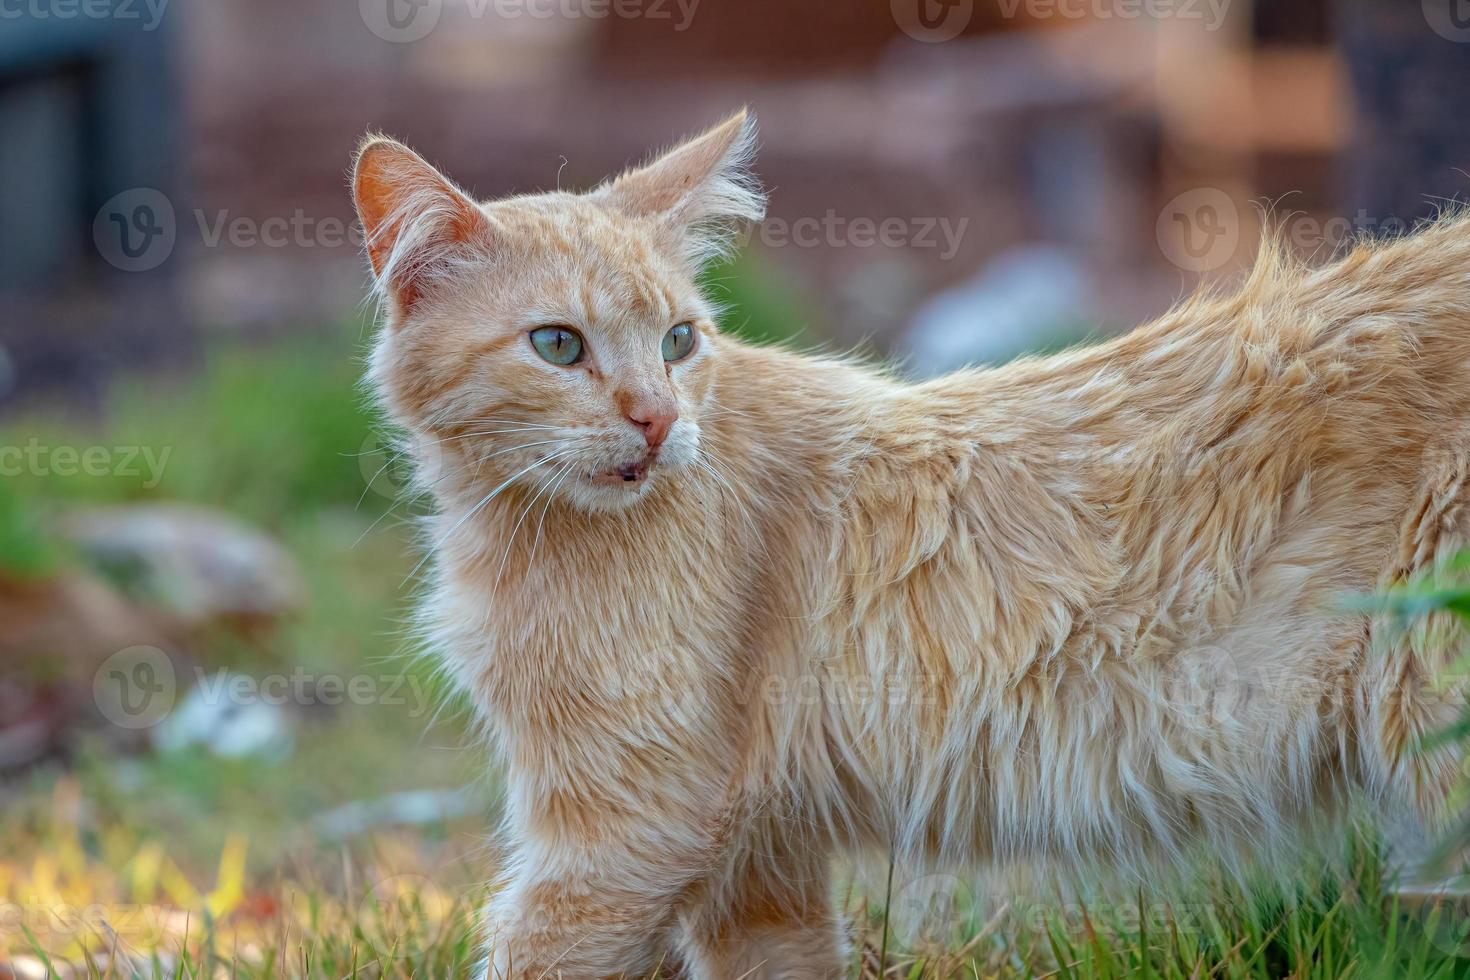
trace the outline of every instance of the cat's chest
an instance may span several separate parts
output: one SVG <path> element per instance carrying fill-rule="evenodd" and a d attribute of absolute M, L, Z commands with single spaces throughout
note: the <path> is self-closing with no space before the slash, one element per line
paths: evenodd
<path fill-rule="evenodd" d="M 646 553 L 551 566 L 511 579 L 487 579 L 480 564 L 446 565 L 425 611 L 448 666 L 461 685 L 483 703 L 518 712 L 530 704 L 587 702 L 638 703 L 667 692 L 700 687 L 699 678 L 728 656 L 730 614 L 720 596 L 730 591 L 710 570 L 679 567 L 666 556 Z"/>

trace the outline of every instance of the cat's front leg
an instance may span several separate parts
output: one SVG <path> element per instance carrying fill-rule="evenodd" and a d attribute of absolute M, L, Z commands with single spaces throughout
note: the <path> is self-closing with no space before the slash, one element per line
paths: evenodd
<path fill-rule="evenodd" d="M 669 853 L 641 856 L 626 847 L 611 845 L 600 849 L 565 848 L 555 852 L 544 847 L 521 846 L 513 858 L 504 884 L 484 909 L 482 922 L 486 959 L 479 975 L 494 980 L 548 977 L 586 978 L 646 976 L 667 959 L 673 902 L 689 879 L 689 869 Z"/>
<path fill-rule="evenodd" d="M 724 872 L 713 879 L 699 901 L 684 910 L 678 939 L 681 957 L 693 980 L 840 980 L 848 975 L 848 930 L 830 895 L 830 870 L 825 848 L 806 841 L 799 846 L 767 836 L 744 854 L 734 856 Z"/>

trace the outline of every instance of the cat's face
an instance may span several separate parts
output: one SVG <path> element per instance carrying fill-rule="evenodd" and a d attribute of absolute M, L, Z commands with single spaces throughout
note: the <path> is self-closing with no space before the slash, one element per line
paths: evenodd
<path fill-rule="evenodd" d="M 619 509 L 635 502 L 682 469 L 701 465 L 700 419 L 719 411 L 711 396 L 719 352 L 712 311 L 695 283 L 699 262 L 711 244 L 711 226 L 725 219 L 757 217 L 759 202 L 735 169 L 748 149 L 749 125 L 743 115 L 644 168 L 585 195 L 558 192 L 477 205 L 405 147 L 386 141 L 369 142 L 360 155 L 353 186 L 389 319 L 374 357 L 372 375 L 389 410 L 419 443 L 427 482 L 469 473 L 478 492 L 506 485 L 591 510 Z"/>

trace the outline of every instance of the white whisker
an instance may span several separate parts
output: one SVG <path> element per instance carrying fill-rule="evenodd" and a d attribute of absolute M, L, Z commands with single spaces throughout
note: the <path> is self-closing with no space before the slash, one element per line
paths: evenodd
<path fill-rule="evenodd" d="M 514 474 L 490 492 L 471 508 L 429 549 L 404 580 L 403 585 L 411 580 L 460 527 L 487 505 L 490 501 L 519 477 L 552 460 L 568 454 L 573 450 L 567 449 L 549 455 L 540 459 Z"/>

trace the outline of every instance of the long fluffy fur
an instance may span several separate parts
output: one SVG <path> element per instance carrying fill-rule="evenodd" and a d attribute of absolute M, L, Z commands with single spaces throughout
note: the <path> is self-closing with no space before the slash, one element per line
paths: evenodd
<path fill-rule="evenodd" d="M 1195 297 L 1157 321 L 1098 347 L 911 384 L 849 362 L 750 346 L 715 330 L 695 284 L 696 258 L 666 237 L 667 210 L 609 202 L 607 190 L 482 205 L 503 252 L 457 286 L 436 283 L 416 309 L 386 324 L 372 370 L 390 414 L 409 432 L 436 500 L 434 585 L 424 613 L 447 664 L 483 714 L 505 764 L 507 868 L 486 922 L 492 974 L 598 976 L 646 970 L 673 947 L 697 978 L 843 976 L 842 928 L 828 890 L 833 855 L 876 846 L 905 866 L 1035 860 L 1087 864 L 1169 857 L 1192 845 L 1257 847 L 1358 791 L 1437 814 L 1457 772 L 1452 755 L 1419 749 L 1457 704 L 1433 679 L 1454 636 L 1442 620 L 1405 635 L 1339 600 L 1430 573 L 1466 542 L 1465 485 L 1470 463 L 1470 220 L 1454 215 L 1403 241 L 1364 245 L 1330 266 L 1307 270 L 1269 248 L 1237 294 Z M 616 507 L 515 447 L 516 436 L 463 425 L 465 419 L 545 426 L 591 471 L 627 423 L 597 400 L 627 386 L 669 383 L 678 399 L 688 460 L 656 468 L 647 485 Z M 693 305 L 703 345 L 687 366 L 635 361 L 563 378 L 535 361 L 510 325 L 530 305 L 566 292 L 590 343 L 631 351 Z M 729 156 L 714 155 L 710 174 L 729 185 Z"/>

